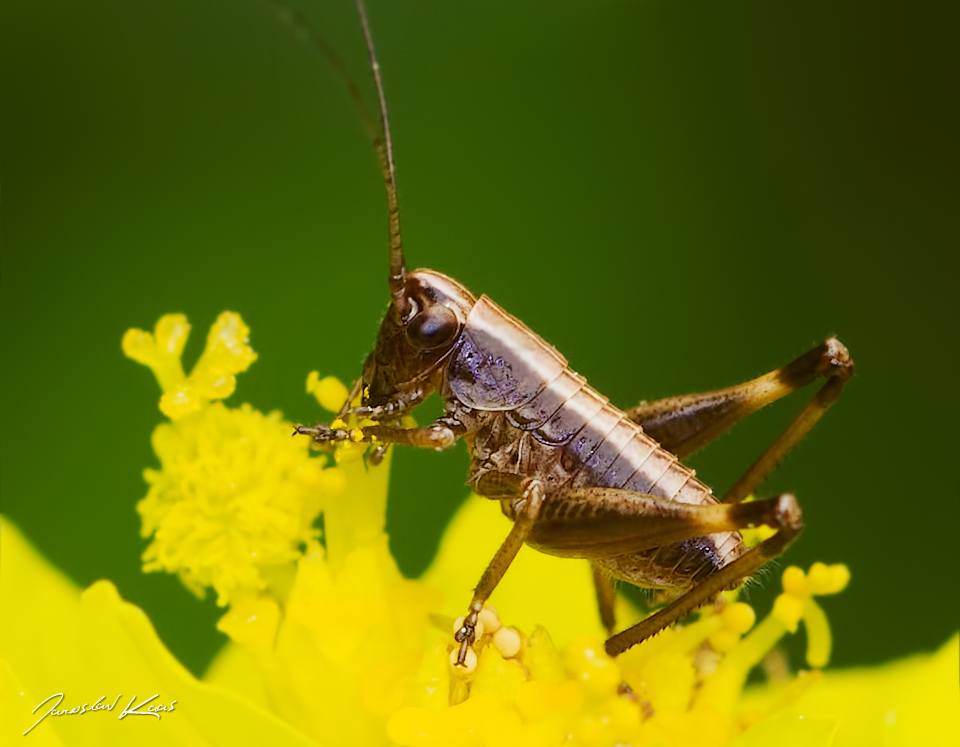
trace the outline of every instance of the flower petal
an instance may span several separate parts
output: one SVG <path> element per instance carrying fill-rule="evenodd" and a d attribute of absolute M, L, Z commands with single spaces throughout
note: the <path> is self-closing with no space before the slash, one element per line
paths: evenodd
<path fill-rule="evenodd" d="M 0 722 L 6 729 L 12 725 L 23 726 L 23 733 L 29 733 L 31 737 L 31 747 L 61 747 L 63 743 L 54 730 L 48 729 L 31 730 L 30 725 L 37 716 L 24 717 L 25 713 L 29 715 L 43 698 L 27 690 L 19 681 L 7 661 L 0 659 Z"/>
<path fill-rule="evenodd" d="M 790 712 L 781 712 L 761 721 L 730 743 L 729 747 L 787 747 L 833 747 L 840 720 L 835 717 L 807 717 Z"/>
<path fill-rule="evenodd" d="M 960 693 L 957 688 L 960 677 L 960 636 L 955 636 L 935 654 L 919 654 L 881 667 L 825 672 L 824 682 L 808 691 L 796 704 L 794 712 L 812 715 L 824 712 L 840 717 L 836 746 L 909 745 L 930 745 L 952 743 L 960 732 Z"/>
<path fill-rule="evenodd" d="M 284 722 L 231 692 L 197 681 L 164 647 L 143 611 L 121 599 L 112 583 L 100 581 L 81 593 L 38 555 L 8 520 L 0 524 L 0 607 L 21 612 L 0 616 L 0 655 L 7 661 L 2 677 L 4 691 L 14 688 L 13 713 L 3 721 L 27 728 L 38 718 L 29 712 L 45 698 L 56 693 L 64 693 L 61 709 L 93 703 L 103 694 L 107 703 L 120 696 L 113 712 L 100 711 L 47 718 L 30 733 L 30 737 L 61 740 L 65 744 L 230 745 L 245 742 L 309 747 L 313 743 Z M 156 693 L 160 696 L 149 705 L 162 704 L 175 709 L 158 719 L 127 716 L 122 721 L 118 718 L 133 696 L 135 706 Z M 29 693 L 36 701 L 22 703 Z"/>
<path fill-rule="evenodd" d="M 790 734 L 791 719 L 829 717 L 839 721 L 834 747 L 923 746 L 953 743 L 960 730 L 960 695 L 957 684 L 960 679 L 960 636 L 955 636 L 936 653 L 916 655 L 881 666 L 844 670 L 829 670 L 822 673 L 822 680 L 806 690 L 794 703 L 750 728 L 740 739 L 766 734 L 766 729 L 783 730 L 783 734 Z M 749 689 L 741 703 L 741 709 L 761 711 L 770 707 L 771 703 L 783 695 L 777 688 L 756 687 Z M 735 742 L 735 746 L 781 744 L 779 736 L 772 743 L 758 736 L 756 741 Z M 811 739 L 807 747 L 817 744 Z"/>

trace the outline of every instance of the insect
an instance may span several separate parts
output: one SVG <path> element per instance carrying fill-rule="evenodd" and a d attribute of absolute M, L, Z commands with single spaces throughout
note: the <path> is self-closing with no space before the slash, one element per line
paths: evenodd
<path fill-rule="evenodd" d="M 724 389 L 668 398 L 620 411 L 575 372 L 560 353 L 485 295 L 477 297 L 458 281 L 432 270 L 407 271 L 402 244 L 392 143 L 383 84 L 363 1 L 356 1 L 378 98 L 380 126 L 378 131 L 355 86 L 325 43 L 303 24 L 297 24 L 343 75 L 378 153 L 387 192 L 389 240 L 388 284 L 391 301 L 373 349 L 337 420 L 331 425 L 299 426 L 294 430 L 324 445 L 354 440 L 371 445 L 369 460 L 377 464 L 392 443 L 441 451 L 465 440 L 471 459 L 467 482 L 477 494 L 497 502 L 514 525 L 480 579 L 455 638 L 459 644 L 457 663 L 464 665 L 481 610 L 524 543 L 548 554 L 589 560 L 593 566 L 600 617 L 609 633 L 606 652 L 616 656 L 744 581 L 787 548 L 803 528 L 802 512 L 792 494 L 745 502 L 830 407 L 854 372 L 848 350 L 834 337 L 786 365 L 756 379 Z M 821 378 L 826 380 L 807 405 L 726 494 L 719 498 L 681 462 L 751 413 Z M 656 591 L 669 603 L 637 625 L 616 634 L 614 579 Z M 445 413 L 426 427 L 403 427 L 401 419 L 433 393 L 439 393 Z M 765 524 L 777 532 L 754 547 L 746 547 L 739 530 Z M 343 423 L 348 416 L 368 417 L 376 424 L 352 429 Z"/>

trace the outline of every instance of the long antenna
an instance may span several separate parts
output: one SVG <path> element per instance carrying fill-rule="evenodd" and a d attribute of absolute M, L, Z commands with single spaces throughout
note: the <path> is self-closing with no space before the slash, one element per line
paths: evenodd
<path fill-rule="evenodd" d="M 386 161 L 384 176 L 388 199 L 389 259 L 389 276 L 388 280 L 392 299 L 401 319 L 405 319 L 410 311 L 411 304 L 405 296 L 405 285 L 406 269 L 401 236 L 392 141 L 386 102 L 379 66 L 363 0 L 355 0 L 359 15 L 377 91 L 381 122 L 384 138 L 383 149 L 386 153 L 381 155 L 381 166 Z"/>
<path fill-rule="evenodd" d="M 380 132 L 370 111 L 365 103 L 356 83 L 345 65 L 328 42 L 309 22 L 301 12 L 283 0 L 268 0 L 281 20 L 289 25 L 298 37 L 322 55 L 344 82 L 362 123 L 368 138 L 375 147 L 382 169 L 386 170 L 386 156 Z"/>
<path fill-rule="evenodd" d="M 283 20 L 292 26 L 297 35 L 325 57 L 337 73 L 344 81 L 369 139 L 374 146 L 383 175 L 388 197 L 389 263 L 389 284 L 392 300 L 401 319 L 406 318 L 412 306 L 405 295 L 406 268 L 402 245 L 391 133 L 383 85 L 364 5 L 362 0 L 356 2 L 378 96 L 379 111 L 383 135 L 377 130 L 373 117 L 363 100 L 358 87 L 346 67 L 325 39 L 313 28 L 302 14 L 284 0 L 270 0 Z"/>

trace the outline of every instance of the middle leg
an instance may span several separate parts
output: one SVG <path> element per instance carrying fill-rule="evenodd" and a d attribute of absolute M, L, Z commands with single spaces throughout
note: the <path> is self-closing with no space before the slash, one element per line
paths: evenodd
<path fill-rule="evenodd" d="M 477 494 L 501 500 L 520 498 L 513 508 L 514 524 L 509 534 L 484 571 L 476 587 L 466 616 L 462 625 L 455 635 L 456 641 L 460 644 L 456 664 L 461 667 L 465 664 L 467 653 L 475 638 L 475 630 L 484 604 L 493 592 L 528 537 L 539 515 L 544 495 L 544 486 L 537 478 L 524 478 L 514 473 L 486 473 L 477 483 L 475 487 Z"/>
<path fill-rule="evenodd" d="M 752 575 L 769 561 L 783 553 L 789 545 L 803 529 L 802 515 L 792 495 L 787 494 L 779 498 L 784 509 L 781 516 L 777 533 L 749 550 L 738 558 L 701 581 L 667 606 L 628 629 L 608 639 L 605 646 L 606 652 L 611 656 L 616 656 L 662 630 L 708 602 L 721 592 L 735 587 L 746 578 Z M 732 507 L 737 504 L 720 504 Z"/>

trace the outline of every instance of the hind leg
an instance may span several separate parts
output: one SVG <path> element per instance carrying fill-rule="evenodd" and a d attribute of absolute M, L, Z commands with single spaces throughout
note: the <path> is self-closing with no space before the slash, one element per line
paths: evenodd
<path fill-rule="evenodd" d="M 632 627 L 609 638 L 604 647 L 610 656 L 616 656 L 662 630 L 698 608 L 708 603 L 722 591 L 735 587 L 743 580 L 752 575 L 769 561 L 783 553 L 803 528 L 802 515 L 792 495 L 783 495 L 777 500 L 781 509 L 774 525 L 779 529 L 775 535 L 748 550 L 745 554 L 705 578 L 665 607 Z"/>
<path fill-rule="evenodd" d="M 817 397 L 817 413 L 804 431 L 804 435 L 835 400 L 840 390 L 852 374 L 854 365 L 845 346 L 834 337 L 785 366 L 746 383 L 709 392 L 672 397 L 640 405 L 625 413 L 664 447 L 683 459 L 703 447 L 748 415 L 822 377 L 829 379 Z"/>

